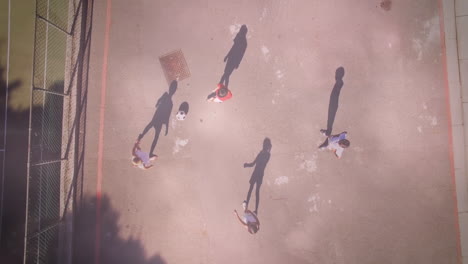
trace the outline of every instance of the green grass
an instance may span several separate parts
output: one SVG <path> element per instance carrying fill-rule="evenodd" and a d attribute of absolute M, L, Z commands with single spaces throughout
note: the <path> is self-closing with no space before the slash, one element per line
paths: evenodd
<path fill-rule="evenodd" d="M 41 20 L 37 20 L 37 32 L 36 57 L 34 60 L 34 44 L 36 1 L 32 0 L 12 0 L 11 5 L 10 52 L 10 62 L 9 79 L 10 83 L 17 81 L 21 82 L 20 86 L 9 92 L 8 104 L 10 109 L 18 112 L 28 110 L 30 106 L 30 99 L 32 83 L 33 80 L 36 87 L 47 89 L 55 84 L 63 81 L 65 73 L 66 45 L 66 35 L 59 30 L 51 26 L 46 27 L 46 23 Z M 56 25 L 68 31 L 68 0 L 38 0 L 38 13 L 44 17 L 47 17 L 47 3 L 49 3 L 49 10 L 48 15 L 50 20 Z M 0 8 L 0 67 L 5 69 L 7 61 L 8 19 L 8 1 L 1 1 Z M 36 68 L 33 79 L 33 60 Z M 7 79 L 4 72 L 3 80 Z M 46 35 L 47 37 L 47 52 L 46 49 Z M 44 83 L 44 75 L 47 77 Z"/>
<path fill-rule="evenodd" d="M 16 111 L 24 111 L 29 109 L 33 54 L 34 32 L 35 5 L 34 1 L 22 0 L 11 1 L 10 34 L 10 60 L 9 79 L 10 83 L 18 80 L 22 83 L 14 90 L 9 92 L 9 99 L 8 104 L 10 109 Z M 2 19 L 0 35 L 2 53 L 1 54 L 1 67 L 6 69 L 6 61 L 7 43 L 8 37 L 7 33 L 8 29 L 8 1 L 2 1 L 1 15 Z M 7 77 L 3 75 L 3 80 Z"/>

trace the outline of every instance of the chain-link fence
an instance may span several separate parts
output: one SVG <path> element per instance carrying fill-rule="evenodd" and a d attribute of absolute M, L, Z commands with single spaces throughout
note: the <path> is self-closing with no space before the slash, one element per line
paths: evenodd
<path fill-rule="evenodd" d="M 85 113 L 86 105 L 89 53 L 91 32 L 92 0 L 36 0 L 36 10 L 34 56 L 33 81 L 30 118 L 30 131 L 28 173 L 26 233 L 24 259 L 26 263 L 70 263 L 72 243 L 74 203 L 83 173 L 82 169 L 84 149 Z"/>

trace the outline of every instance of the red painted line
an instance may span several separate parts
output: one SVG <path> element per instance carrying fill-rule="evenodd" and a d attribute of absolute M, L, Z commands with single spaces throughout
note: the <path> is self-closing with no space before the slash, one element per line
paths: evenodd
<path fill-rule="evenodd" d="M 442 60 L 444 75 L 444 80 L 446 96 L 446 103 L 448 118 L 448 123 L 449 155 L 451 171 L 451 175 L 453 191 L 452 196 L 453 194 L 455 221 L 455 227 L 457 234 L 457 259 L 459 264 L 462 264 L 461 242 L 459 222 L 458 215 L 458 208 L 456 188 L 455 169 L 454 164 L 453 141 L 453 133 L 451 116 L 452 117 L 450 106 L 450 96 L 448 76 L 446 51 L 445 34 L 444 20 L 443 7 L 442 0 L 439 0 L 438 3 L 439 18 L 440 32 L 441 32 L 440 37 L 442 53 Z"/>
<path fill-rule="evenodd" d="M 108 58 L 109 42 L 109 38 L 111 22 L 111 0 L 107 0 L 106 17 L 106 23 L 104 39 L 103 56 L 102 72 L 101 81 L 101 94 L 99 122 L 99 133 L 98 152 L 97 173 L 96 196 L 96 226 L 95 230 L 96 234 L 95 239 L 95 264 L 100 264 L 100 253 L 101 231 L 101 203 L 102 181 L 103 175 L 102 171 L 103 165 L 104 128 L 105 112 L 107 81 Z"/>

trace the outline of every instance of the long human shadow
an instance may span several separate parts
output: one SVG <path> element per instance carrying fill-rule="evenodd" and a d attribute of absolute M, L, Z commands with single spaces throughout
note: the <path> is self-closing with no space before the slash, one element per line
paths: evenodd
<path fill-rule="evenodd" d="M 246 25 L 242 25 L 239 31 L 234 39 L 234 43 L 227 55 L 225 56 L 224 61 L 226 64 L 223 74 L 219 82 L 223 84 L 227 87 L 229 86 L 229 79 L 233 71 L 238 68 L 242 60 L 246 50 L 247 46 L 247 41 L 246 37 L 248 29 Z"/>
<path fill-rule="evenodd" d="M 155 112 L 152 119 L 144 129 L 142 133 L 138 137 L 139 140 L 144 137 L 149 130 L 154 127 L 155 133 L 153 141 L 149 152 L 150 156 L 154 154 L 154 150 L 157 144 L 161 130 L 164 124 L 166 129 L 165 131 L 165 135 L 169 134 L 168 133 L 169 121 L 173 106 L 172 97 L 177 89 L 177 81 L 173 80 L 170 85 L 169 91 L 164 93 L 158 100 L 155 106 L 156 108 Z"/>
<path fill-rule="evenodd" d="M 336 69 L 335 75 L 335 79 L 336 81 L 331 93 L 330 98 L 329 104 L 328 113 L 327 127 L 325 133 L 327 136 L 331 135 L 336 114 L 338 108 L 340 92 L 344 84 L 343 79 L 345 72 L 344 67 L 340 67 Z"/>
<path fill-rule="evenodd" d="M 256 158 L 252 163 L 244 163 L 244 168 L 251 167 L 255 166 L 254 170 L 249 181 L 250 185 L 247 195 L 246 202 L 247 208 L 249 203 L 251 195 L 254 185 L 256 185 L 256 200 L 255 209 L 254 213 L 258 215 L 258 210 L 260 199 L 260 189 L 263 179 L 264 175 L 264 171 L 269 160 L 271 155 L 270 153 L 272 146 L 270 138 L 265 138 L 263 142 L 263 149 L 259 153 Z"/>
<path fill-rule="evenodd" d="M 142 243 L 138 239 L 131 237 L 127 239 L 120 237 L 119 219 L 120 215 L 112 205 L 108 196 L 103 194 L 100 203 L 99 243 L 96 247 L 96 207 L 97 201 L 96 196 L 84 196 L 75 210 L 75 225 L 73 245 L 73 259 L 72 263 L 82 264 L 89 263 L 95 263 L 96 257 L 98 251 L 98 263 L 109 264 L 164 264 L 167 262 L 158 254 L 151 257 L 146 257 L 145 250 Z"/>

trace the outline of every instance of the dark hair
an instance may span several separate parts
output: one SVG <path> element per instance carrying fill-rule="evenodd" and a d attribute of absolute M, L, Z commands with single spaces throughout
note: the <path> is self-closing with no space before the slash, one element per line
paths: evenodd
<path fill-rule="evenodd" d="M 142 160 L 138 157 L 134 156 L 136 157 L 133 157 L 132 161 L 134 165 L 136 165 L 140 162 L 142 162 Z"/>
<path fill-rule="evenodd" d="M 343 148 L 346 148 L 350 146 L 350 141 L 346 139 L 343 139 L 338 142 Z"/>
<path fill-rule="evenodd" d="M 249 233 L 254 234 L 258 232 L 258 226 L 255 224 L 250 224 L 249 223 L 248 228 Z"/>
<path fill-rule="evenodd" d="M 223 87 L 219 89 L 218 92 L 218 96 L 222 98 L 223 97 L 225 97 L 228 93 L 228 89 L 224 87 Z"/>

